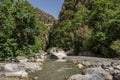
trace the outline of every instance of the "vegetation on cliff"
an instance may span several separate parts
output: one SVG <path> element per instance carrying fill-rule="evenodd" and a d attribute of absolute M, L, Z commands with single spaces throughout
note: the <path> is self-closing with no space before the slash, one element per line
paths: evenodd
<path fill-rule="evenodd" d="M 120 44 L 119 42 L 120 38 L 120 1 L 118 0 L 65 0 L 61 11 L 59 17 L 59 19 L 52 30 L 50 34 L 50 46 L 53 47 L 57 47 L 65 49 L 63 50 L 68 50 L 73 49 L 75 53 L 76 54 L 80 53 L 78 52 L 90 51 L 94 53 L 99 56 L 112 57 L 117 55 L 120 54 L 119 49 L 120 51 L 120 46 L 117 44 Z"/>

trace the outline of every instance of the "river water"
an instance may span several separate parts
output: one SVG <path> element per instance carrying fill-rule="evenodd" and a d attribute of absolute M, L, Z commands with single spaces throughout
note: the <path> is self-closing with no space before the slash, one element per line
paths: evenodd
<path fill-rule="evenodd" d="M 74 66 L 72 62 L 67 62 L 69 61 L 65 62 L 60 62 L 52 60 L 47 60 L 44 65 L 43 68 L 43 70 L 41 71 L 34 72 L 29 75 L 33 77 L 38 77 L 38 80 L 67 80 L 65 79 L 72 75 L 75 74 L 77 74 L 81 72 L 78 68 Z"/>

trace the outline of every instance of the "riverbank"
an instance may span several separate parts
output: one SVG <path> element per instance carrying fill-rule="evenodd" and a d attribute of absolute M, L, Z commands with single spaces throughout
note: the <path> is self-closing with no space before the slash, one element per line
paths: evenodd
<path fill-rule="evenodd" d="M 6 69 L 5 65 L 9 66 L 10 68 L 7 67 L 7 70 L 11 70 L 6 73 L 9 73 L 12 69 L 14 73 L 15 72 L 18 71 L 18 72 L 22 71 L 26 73 L 28 77 L 23 78 L 19 76 L 17 77 L 2 76 L 0 76 L 0 80 L 32 80 L 50 80 L 73 80 L 70 78 L 74 78 L 75 80 L 80 80 L 81 77 L 83 80 L 88 80 L 90 78 L 92 80 L 97 80 L 97 78 L 98 77 L 103 79 L 99 79 L 101 80 L 106 80 L 105 78 L 109 78 L 107 80 L 119 80 L 120 75 L 120 60 L 116 59 L 100 58 L 94 57 L 76 56 L 67 56 L 63 61 L 55 59 L 54 60 L 48 59 L 45 60 L 44 64 L 40 62 L 32 62 L 14 63 L 0 63 L 0 70 L 2 70 Z M 76 77 L 79 77 L 79 78 L 76 79 Z M 3 74 L 5 73 L 0 72 Z M 103 75 L 105 76 L 100 76 Z M 82 77 L 79 76 L 84 76 Z M 95 78 L 96 78 L 96 79 L 92 79 Z M 92 70 L 92 74 L 91 72 Z M 87 76 L 86 74 L 87 72 Z M 89 73 L 91 74 L 88 74 Z"/>

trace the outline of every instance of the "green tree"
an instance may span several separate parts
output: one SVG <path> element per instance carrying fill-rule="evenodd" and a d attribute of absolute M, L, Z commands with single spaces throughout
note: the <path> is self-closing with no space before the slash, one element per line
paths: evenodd
<path fill-rule="evenodd" d="M 98 0 L 93 3 L 93 7 L 89 15 L 90 15 L 89 21 L 89 25 L 90 25 L 92 29 L 93 27 L 93 33 L 92 37 L 93 43 L 94 48 L 93 46 L 92 51 L 94 51 L 94 52 L 99 54 L 97 55 L 103 55 L 109 57 L 109 56 L 113 56 L 113 52 L 114 53 L 111 49 L 110 47 L 109 47 L 112 42 L 113 41 L 120 38 L 120 35 L 118 34 L 119 35 L 115 34 L 120 32 L 118 32 L 120 29 L 120 20 L 119 22 L 120 17 L 119 12 L 120 14 L 120 4 L 119 6 L 120 1 L 118 0 Z"/>
<path fill-rule="evenodd" d="M 91 31 L 92 30 L 88 29 L 88 26 L 85 30 L 84 26 L 87 18 L 85 17 L 88 15 L 89 11 L 85 6 L 86 5 L 82 5 L 81 2 L 77 2 L 73 0 L 66 0 L 66 1 L 63 5 L 63 9 L 60 13 L 58 22 L 57 23 L 53 28 L 53 29 L 50 34 L 51 35 L 50 46 L 53 47 L 57 47 L 65 49 L 63 50 L 68 50 L 73 49 L 77 55 L 78 51 L 82 51 L 85 50 L 86 47 L 87 47 L 88 50 L 88 47 L 87 46 L 85 47 L 85 45 L 90 35 L 89 32 L 89 30 L 91 34 Z M 81 35 L 84 33 L 85 31 L 85 35 Z M 86 42 L 85 40 L 84 42 L 85 38 L 87 39 Z M 87 34 L 88 38 L 86 37 L 85 37 Z M 86 31 L 88 30 L 88 32 Z M 84 36 L 84 40 L 83 39 Z"/>
<path fill-rule="evenodd" d="M 12 35 L 16 25 L 15 24 L 15 20 L 13 16 L 14 11 L 15 11 L 13 3 L 13 0 L 1 0 L 0 3 L 1 1 L 0 6 L 0 57 L 3 58 L 10 56 L 12 57 L 15 53 L 14 51 L 16 50 L 16 43 L 15 45 L 16 41 L 13 37 L 12 39 Z"/>
<path fill-rule="evenodd" d="M 40 34 L 44 32 L 42 31 L 45 26 L 39 21 L 38 20 L 37 16 L 36 11 L 27 0 L 0 0 L 0 58 L 2 58 L 6 59 L 14 57 L 19 55 L 30 56 L 32 52 L 33 53 L 34 53 L 40 49 L 42 49 L 43 45 L 40 45 L 44 43 L 45 43 L 43 39 L 44 39 L 42 34 L 41 36 Z M 37 39 L 38 39 L 38 35 L 40 38 L 39 41 Z M 40 43 L 38 44 L 36 43 Z"/>

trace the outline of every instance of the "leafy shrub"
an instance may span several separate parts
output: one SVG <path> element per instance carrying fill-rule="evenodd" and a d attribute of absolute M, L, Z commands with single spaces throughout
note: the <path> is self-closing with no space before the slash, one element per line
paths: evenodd
<path fill-rule="evenodd" d="M 120 40 L 115 40 L 117 41 L 113 41 L 110 47 L 113 51 L 114 49 L 119 56 L 120 54 Z"/>

